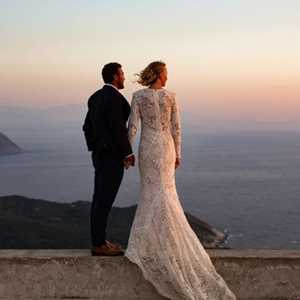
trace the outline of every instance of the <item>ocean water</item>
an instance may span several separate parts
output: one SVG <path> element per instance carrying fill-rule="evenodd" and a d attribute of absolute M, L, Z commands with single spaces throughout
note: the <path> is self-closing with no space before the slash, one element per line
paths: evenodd
<path fill-rule="evenodd" d="M 245 248 L 300 249 L 300 133 L 286 132 L 257 132 L 210 134 L 202 134 L 196 132 L 183 134 L 183 160 L 181 168 L 175 173 L 178 192 L 184 210 L 228 233 L 227 246 L 234 248 Z M 20 155 L 0 156 L 0 196 L 16 194 L 53 201 L 70 202 L 81 200 L 91 201 L 93 185 L 93 172 L 90 155 L 86 150 L 84 142 L 79 130 L 53 131 L 27 130 L 4 132 L 26 151 Z M 137 167 L 127 170 L 114 206 L 126 206 L 136 204 L 139 200 L 139 181 Z"/>

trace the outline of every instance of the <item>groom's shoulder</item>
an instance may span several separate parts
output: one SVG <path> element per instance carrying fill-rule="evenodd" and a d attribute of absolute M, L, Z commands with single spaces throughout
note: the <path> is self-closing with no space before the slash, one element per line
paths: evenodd
<path fill-rule="evenodd" d="M 107 93 L 108 91 L 102 87 L 103 88 L 101 88 L 97 90 L 89 97 L 88 102 L 88 106 L 90 106 L 99 103 L 97 104 L 102 103 L 103 100 L 109 96 Z"/>
<path fill-rule="evenodd" d="M 106 97 L 110 97 L 111 98 L 115 97 L 119 97 L 122 95 L 116 91 L 112 88 L 106 88 L 108 87 L 104 85 L 104 86 L 93 93 L 90 97 L 90 99 L 94 99 Z"/>
<path fill-rule="evenodd" d="M 103 89 L 104 88 L 102 88 L 97 90 L 89 97 L 91 98 L 95 98 L 99 96 L 102 96 L 104 92 Z"/>

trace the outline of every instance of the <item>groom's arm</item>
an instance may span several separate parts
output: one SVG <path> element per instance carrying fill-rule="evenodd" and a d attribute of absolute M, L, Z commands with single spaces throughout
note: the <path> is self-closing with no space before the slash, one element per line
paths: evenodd
<path fill-rule="evenodd" d="M 124 119 L 122 101 L 121 103 L 120 99 L 115 98 L 111 98 L 110 101 L 111 105 L 110 114 L 110 125 L 112 132 L 112 137 L 114 142 L 118 147 L 122 153 L 122 157 L 124 158 L 133 154 L 133 152 L 130 144 L 128 138 L 127 133 L 126 122 Z"/>

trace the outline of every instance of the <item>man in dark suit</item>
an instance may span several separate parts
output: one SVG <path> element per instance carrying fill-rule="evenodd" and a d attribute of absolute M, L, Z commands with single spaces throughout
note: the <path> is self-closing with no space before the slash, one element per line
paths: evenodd
<path fill-rule="evenodd" d="M 91 122 L 96 138 L 95 146 L 92 151 L 92 162 L 95 170 L 94 185 L 94 191 L 90 218 L 92 247 L 91 250 L 92 255 L 122 255 L 124 253 L 119 245 L 106 240 L 106 230 L 108 217 L 119 188 L 123 177 L 124 169 L 134 165 L 135 158 L 132 152 L 131 146 L 128 140 L 126 124 L 130 113 L 130 106 L 126 99 L 119 91 L 124 88 L 124 75 L 121 64 L 116 63 L 107 63 L 102 70 L 102 75 L 105 85 L 91 96 L 88 101 L 90 124 Z"/>

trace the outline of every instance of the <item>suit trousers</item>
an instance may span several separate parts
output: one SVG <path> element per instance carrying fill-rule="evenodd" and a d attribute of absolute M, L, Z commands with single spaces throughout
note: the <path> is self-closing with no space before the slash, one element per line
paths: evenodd
<path fill-rule="evenodd" d="M 106 152 L 92 151 L 92 162 L 95 170 L 94 179 L 94 189 L 93 198 L 91 206 L 90 218 L 91 238 L 92 246 L 98 246 L 105 244 L 107 223 L 110 212 L 118 191 L 124 174 L 124 164 L 122 160 L 116 157 L 109 151 Z"/>

